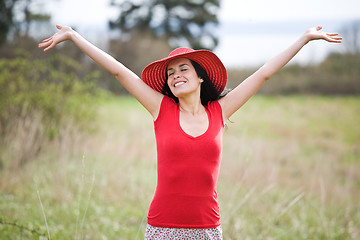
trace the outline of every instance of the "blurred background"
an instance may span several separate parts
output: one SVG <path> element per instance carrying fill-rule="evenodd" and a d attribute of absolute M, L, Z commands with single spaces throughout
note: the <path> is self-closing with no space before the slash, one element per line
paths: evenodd
<path fill-rule="evenodd" d="M 305 47 L 291 62 L 299 68 L 306 66 L 316 66 L 329 60 L 343 62 L 341 56 L 350 59 L 360 51 L 359 34 L 360 25 L 359 2 L 354 0 L 336 1 L 315 1 L 307 0 L 295 5 L 285 0 L 263 1 L 184 1 L 179 3 L 171 1 L 115 1 L 55 0 L 51 1 L 31 0 L 3 0 L 2 4 L 1 37 L 2 49 L 0 53 L 2 57 L 10 57 L 12 49 L 7 46 L 12 44 L 33 51 L 38 55 L 43 56 L 39 50 L 33 48 L 34 43 L 51 35 L 57 31 L 55 24 L 69 25 L 93 43 L 111 54 L 139 75 L 144 67 L 152 61 L 167 56 L 172 49 L 179 46 L 188 46 L 196 49 L 203 48 L 214 50 L 229 70 L 229 87 L 236 85 L 244 76 L 240 72 L 230 70 L 247 69 L 251 72 L 263 64 L 267 60 L 288 46 L 310 27 L 323 25 L 326 32 L 337 32 L 345 38 L 342 45 L 314 42 Z M 265 89 L 262 91 L 273 93 L 277 91 L 284 92 L 294 91 L 344 93 L 354 93 L 360 89 L 356 82 L 343 82 L 340 88 L 334 76 L 330 82 L 327 78 L 323 81 L 318 79 L 317 84 L 327 85 L 323 88 L 311 89 L 303 83 L 287 83 L 288 87 L 273 85 L 274 89 Z M 76 49 L 67 44 L 60 51 L 90 69 L 94 69 L 93 64 Z M 121 86 L 113 81 L 112 76 L 101 75 L 105 80 L 100 83 L 103 87 L 113 92 L 122 92 Z M 349 61 L 356 66 L 359 62 Z M 323 65 L 324 72 L 330 72 Z M 27 37 L 35 42 L 26 41 Z M 335 88 L 331 91 L 329 84 Z M 332 71 L 329 75 L 335 75 Z"/>
<path fill-rule="evenodd" d="M 206 24 L 215 23 L 215 27 L 211 29 L 218 42 L 214 44 L 207 45 L 203 42 L 204 46 L 213 49 L 220 57 L 228 67 L 241 67 L 258 66 L 291 43 L 308 28 L 319 25 L 323 25 L 325 31 L 333 32 L 356 31 L 356 21 L 360 18 L 358 8 L 360 3 L 353 0 L 347 0 L 340 3 L 336 1 L 314 1 L 306 0 L 296 5 L 284 0 L 277 0 L 268 2 L 259 0 L 251 1 L 237 1 L 224 0 L 220 1 L 209 1 L 213 3 L 218 2 L 219 7 L 214 10 L 217 21 L 210 20 Z M 54 1 L 49 4 L 53 22 L 67 25 L 76 26 L 78 30 L 92 38 L 96 42 L 104 42 L 111 36 L 108 31 L 109 21 L 116 19 L 119 14 L 119 9 L 104 1 L 92 1 L 90 6 L 85 0 L 79 0 L 75 3 L 70 0 Z M 320 47 L 316 45 L 305 48 L 295 61 L 307 64 L 321 61 L 330 51 L 343 52 L 349 49 L 351 40 L 347 40 L 348 44 L 340 46 L 335 46 L 324 44 Z M 154 21 L 164 21 L 164 14 L 154 6 L 155 11 Z M 162 1 L 170 3 L 172 1 Z M 80 10 L 83 14 L 78 14 Z"/>
<path fill-rule="evenodd" d="M 172 49 L 180 46 L 213 50 L 228 69 L 228 88 L 232 89 L 268 60 L 291 44 L 309 28 L 321 24 L 326 32 L 337 32 L 344 38 L 341 44 L 314 41 L 306 45 L 289 64 L 271 79 L 254 98 L 232 117 L 224 136 L 224 155 L 219 181 L 219 198 L 222 214 L 225 239 L 360 239 L 360 0 L 306 0 L 300 1 L 270 0 L 236 1 L 220 0 L 0 0 L 0 239 L 142 239 L 146 224 L 146 213 L 156 185 L 156 161 L 155 142 L 151 117 L 127 92 L 112 75 L 103 70 L 71 43 L 67 42 L 44 54 L 37 44 L 57 32 L 55 24 L 70 26 L 95 45 L 109 53 L 140 76 L 143 68 L 153 61 L 167 56 Z"/>

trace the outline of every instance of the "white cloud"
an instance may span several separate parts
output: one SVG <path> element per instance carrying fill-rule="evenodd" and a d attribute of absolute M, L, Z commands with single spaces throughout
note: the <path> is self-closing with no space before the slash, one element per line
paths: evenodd
<path fill-rule="evenodd" d="M 311 19 L 339 19 L 360 18 L 360 1 L 356 0 L 303 0 L 299 1 L 279 0 L 253 0 L 249 1 L 237 0 L 222 0 L 222 9 L 219 16 L 221 21 L 235 21 L 233 20 L 242 21 L 269 21 L 288 20 Z"/>

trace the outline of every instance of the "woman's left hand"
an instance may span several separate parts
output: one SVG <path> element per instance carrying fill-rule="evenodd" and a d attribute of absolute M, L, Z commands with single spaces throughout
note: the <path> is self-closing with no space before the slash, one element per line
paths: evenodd
<path fill-rule="evenodd" d="M 322 26 L 318 26 L 313 28 L 308 29 L 305 33 L 306 38 L 307 36 L 308 41 L 321 39 L 325 40 L 329 42 L 340 43 L 342 42 L 342 37 L 340 37 L 339 38 L 338 33 L 331 33 L 321 32 Z"/>

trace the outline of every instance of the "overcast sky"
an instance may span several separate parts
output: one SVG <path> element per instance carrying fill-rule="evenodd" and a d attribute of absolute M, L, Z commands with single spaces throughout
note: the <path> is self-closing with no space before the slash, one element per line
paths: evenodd
<path fill-rule="evenodd" d="M 324 26 L 324 30 L 331 32 L 339 31 L 345 24 L 360 18 L 360 0 L 303 0 L 299 1 L 279 0 L 222 0 L 219 16 L 220 23 L 219 32 L 219 44 L 215 51 L 227 67 L 240 66 L 257 66 L 263 63 L 272 56 L 288 46 L 308 28 L 319 24 Z M 59 0 L 51 3 L 52 22 L 61 24 L 75 26 L 84 35 L 94 36 L 94 29 L 106 29 L 108 20 L 116 17 L 118 13 L 117 9 L 109 6 L 109 0 Z M 343 46 L 317 41 L 309 44 L 296 56 L 293 62 L 309 63 L 321 61 L 329 51 L 343 51 Z"/>

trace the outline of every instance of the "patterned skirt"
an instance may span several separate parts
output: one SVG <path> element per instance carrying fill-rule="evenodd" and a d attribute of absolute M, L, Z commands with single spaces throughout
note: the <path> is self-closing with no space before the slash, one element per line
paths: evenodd
<path fill-rule="evenodd" d="M 146 228 L 145 236 L 145 240 L 164 240 L 173 239 L 180 240 L 184 239 L 205 240 L 222 240 L 222 230 L 221 226 L 214 228 L 199 229 L 185 228 L 168 228 L 154 227 L 148 224 Z"/>

